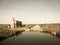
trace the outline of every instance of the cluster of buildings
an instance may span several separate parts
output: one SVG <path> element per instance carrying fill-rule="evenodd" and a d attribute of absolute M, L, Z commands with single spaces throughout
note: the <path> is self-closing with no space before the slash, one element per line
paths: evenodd
<path fill-rule="evenodd" d="M 22 27 L 22 21 L 15 20 L 15 18 L 13 18 L 11 22 L 10 28 L 11 26 L 11 28 Z"/>

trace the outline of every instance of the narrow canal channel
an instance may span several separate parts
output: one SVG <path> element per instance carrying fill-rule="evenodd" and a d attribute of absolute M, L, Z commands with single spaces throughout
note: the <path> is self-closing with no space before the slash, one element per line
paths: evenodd
<path fill-rule="evenodd" d="M 5 40 L 1 41 L 0 40 L 0 45 L 60 45 L 60 38 L 55 37 L 49 34 L 40 32 L 21 32 L 23 33 L 17 36 L 18 35 L 16 35 Z"/>

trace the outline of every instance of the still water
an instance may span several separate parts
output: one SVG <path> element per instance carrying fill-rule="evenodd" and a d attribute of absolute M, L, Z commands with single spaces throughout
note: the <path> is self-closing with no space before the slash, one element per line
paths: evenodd
<path fill-rule="evenodd" d="M 7 39 L 0 42 L 0 45 L 60 45 L 60 38 L 55 37 L 52 35 L 46 33 L 38 32 L 23 32 L 19 35 L 16 35 Z"/>

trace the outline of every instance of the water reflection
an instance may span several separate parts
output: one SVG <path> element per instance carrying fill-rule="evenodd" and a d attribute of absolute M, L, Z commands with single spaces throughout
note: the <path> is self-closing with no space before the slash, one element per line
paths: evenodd
<path fill-rule="evenodd" d="M 57 34 L 52 36 L 54 36 L 60 39 L 60 33 L 55 33 Z"/>
<path fill-rule="evenodd" d="M 51 31 L 42 31 L 42 33 L 46 33 L 54 36 L 55 37 L 60 38 L 60 33 L 56 32 L 58 33 L 55 32 L 53 35 Z"/>
<path fill-rule="evenodd" d="M 52 35 L 48 33 L 38 32 L 34 31 L 36 32 L 33 31 L 29 32 L 31 31 L 27 32 L 23 32 L 19 33 L 18 34 L 11 37 L 6 40 L 2 41 L 0 44 L 3 45 L 1 44 L 12 45 L 56 45 L 60 44 L 60 39 L 55 37 L 55 36 Z M 7 44 L 7 42 L 8 42 L 8 43 Z"/>
<path fill-rule="evenodd" d="M 22 34 L 23 31 L 17 31 L 16 34 L 10 36 L 4 37 L 0 37 L 0 41 L 3 41 L 9 38 L 13 37 L 13 41 L 14 39 L 14 38 Z"/>
<path fill-rule="evenodd" d="M 17 33 L 16 35 L 12 36 L 12 39 L 15 40 L 16 38 L 17 37 L 23 33 L 21 32 Z"/>

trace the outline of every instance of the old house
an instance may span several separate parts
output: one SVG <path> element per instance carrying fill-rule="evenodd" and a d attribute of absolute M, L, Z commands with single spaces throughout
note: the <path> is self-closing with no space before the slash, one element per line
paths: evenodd
<path fill-rule="evenodd" d="M 11 28 L 20 27 L 22 27 L 22 21 L 15 20 L 15 18 L 13 18 L 13 20 L 11 22 Z"/>

